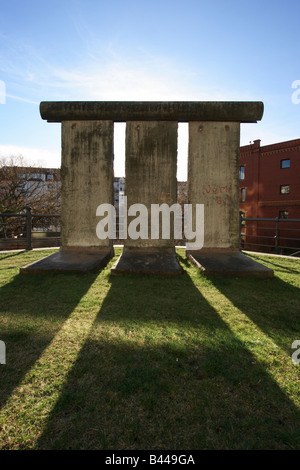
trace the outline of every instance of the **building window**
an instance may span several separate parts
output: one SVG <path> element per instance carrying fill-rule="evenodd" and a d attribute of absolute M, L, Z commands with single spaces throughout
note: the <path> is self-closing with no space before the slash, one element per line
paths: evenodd
<path fill-rule="evenodd" d="M 240 180 L 244 180 L 245 178 L 245 166 L 240 166 L 240 170 L 239 175 Z"/>
<path fill-rule="evenodd" d="M 284 210 L 285 211 L 280 211 L 279 214 L 279 218 L 284 219 L 288 219 L 288 211 Z"/>
<path fill-rule="evenodd" d="M 31 173 L 30 176 L 30 180 L 46 181 L 45 180 L 45 174 L 39 173 Z"/>
<path fill-rule="evenodd" d="M 244 220 L 246 217 L 246 212 L 242 211 L 239 212 L 240 216 L 241 225 L 245 225 L 246 223 L 246 221 Z"/>
<path fill-rule="evenodd" d="M 290 192 L 290 186 L 288 185 L 281 185 L 280 188 L 280 194 L 289 194 Z"/>
<path fill-rule="evenodd" d="M 289 168 L 290 168 L 290 159 L 283 159 L 285 160 L 281 160 L 281 167 L 282 169 Z"/>
<path fill-rule="evenodd" d="M 245 202 L 246 200 L 246 188 L 242 188 L 241 191 L 241 202 Z"/>

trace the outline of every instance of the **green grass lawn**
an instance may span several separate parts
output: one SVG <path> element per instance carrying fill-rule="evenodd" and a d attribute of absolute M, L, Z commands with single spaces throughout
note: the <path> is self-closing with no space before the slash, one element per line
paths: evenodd
<path fill-rule="evenodd" d="M 299 387 L 300 367 L 291 361 L 293 341 L 300 340 L 300 261 L 277 257 L 252 256 L 275 270 L 275 279 L 204 277 L 186 260 L 184 249 L 178 249 L 178 257 L 185 271 L 183 275 L 175 278 L 137 276 L 115 277 L 110 275 L 111 263 L 98 274 L 65 274 L 19 275 L 19 268 L 50 253 L 43 251 L 20 253 L 0 254 L 0 339 L 6 342 L 7 365 L 0 365 L 0 449 L 140 449 L 163 450 L 224 449 L 300 449 L 300 400 Z"/>

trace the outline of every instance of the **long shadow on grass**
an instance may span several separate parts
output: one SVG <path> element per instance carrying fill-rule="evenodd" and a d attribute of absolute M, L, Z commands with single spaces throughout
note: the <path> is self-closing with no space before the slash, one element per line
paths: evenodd
<path fill-rule="evenodd" d="M 243 346 L 200 293 L 188 275 L 177 278 L 152 278 L 133 276 L 111 278 L 111 287 L 74 367 L 70 372 L 65 387 L 49 417 L 46 425 L 36 447 L 42 449 L 227 449 L 274 449 L 295 448 L 299 443 L 296 426 L 299 421 L 299 412 L 261 366 L 256 363 L 254 357 Z"/>
<path fill-rule="evenodd" d="M 22 251 L 15 253 L 16 252 L 8 254 L 4 253 L 1 253 L 0 251 L 0 261 L 5 259 L 21 255 L 25 253 L 26 251 L 27 250 L 22 250 Z"/>
<path fill-rule="evenodd" d="M 295 351 L 291 349 L 292 342 L 300 338 L 300 289 L 284 281 L 276 276 L 276 270 L 274 279 L 244 278 L 228 278 L 213 276 L 210 278 L 216 288 L 223 294 L 238 308 L 246 315 L 267 335 L 290 356 Z M 300 276 L 300 272 L 297 268 L 291 269 L 278 261 L 275 267 L 281 272 L 288 273 L 292 276 L 296 275 Z M 270 264 L 269 260 L 266 261 Z"/>
<path fill-rule="evenodd" d="M 96 275 L 75 275 L 44 274 L 40 275 L 18 275 L 9 283 L 3 286 L 0 291 L 0 315 L 2 319 L 0 327 L 0 339 L 6 343 L 6 366 L 0 366 L 1 377 L 0 384 L 0 408 L 5 404 L 12 391 L 20 382 L 51 341 L 56 333 L 62 326 L 95 279 Z"/>

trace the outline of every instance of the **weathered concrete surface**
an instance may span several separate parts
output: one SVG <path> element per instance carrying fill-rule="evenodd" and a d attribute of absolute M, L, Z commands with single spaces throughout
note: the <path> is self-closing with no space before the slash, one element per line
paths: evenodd
<path fill-rule="evenodd" d="M 129 251 L 123 253 L 112 267 L 110 272 L 114 275 L 133 274 L 160 275 L 167 276 L 174 276 L 181 275 L 183 271 L 177 260 L 175 253 L 161 252 L 151 253 L 151 252 Z"/>
<path fill-rule="evenodd" d="M 133 240 L 129 236 L 124 241 L 124 252 L 114 269 L 114 273 L 123 272 L 150 272 L 160 274 L 170 272 L 176 273 L 181 272 L 175 253 L 174 242 L 174 222 L 171 214 L 170 235 L 168 239 L 162 239 L 161 226 L 158 239 L 151 239 L 151 205 L 165 203 L 170 206 L 177 202 L 177 182 L 176 178 L 177 164 L 177 122 L 139 122 L 127 122 L 126 129 L 126 192 L 128 208 L 137 203 L 144 205 L 148 211 L 148 239 L 141 239 Z M 127 223 L 128 233 L 130 224 L 136 219 L 136 215 L 128 216 Z"/>
<path fill-rule="evenodd" d="M 126 160 L 125 169 L 126 179 L 125 185 L 128 208 L 136 203 L 144 204 L 148 211 L 148 226 L 149 230 L 148 235 L 148 240 L 134 240 L 127 238 L 124 243 L 124 248 L 158 247 L 156 248 L 168 247 L 174 249 L 173 229 L 171 235 L 170 239 L 164 239 L 152 240 L 150 231 L 151 225 L 151 204 L 161 204 L 166 203 L 170 205 L 177 202 L 177 181 L 176 177 L 177 169 L 177 122 L 128 122 L 126 125 Z M 135 217 L 128 217 L 128 226 Z"/>
<path fill-rule="evenodd" d="M 239 253 L 240 242 L 239 209 L 239 165 L 240 125 L 235 122 L 194 122 L 189 124 L 188 189 L 188 200 L 195 210 L 195 204 L 204 204 L 204 245 L 201 251 L 187 249 L 187 255 L 196 266 L 206 274 L 213 274 L 239 276 L 256 275 L 262 277 L 273 277 L 273 271 Z"/>
<path fill-rule="evenodd" d="M 90 252 L 88 250 L 82 251 L 78 251 L 60 251 L 20 269 L 20 273 L 25 274 L 56 273 L 90 273 L 95 272 L 101 268 L 106 266 L 112 254 L 107 250 L 95 253 L 94 251 Z"/>
<path fill-rule="evenodd" d="M 82 121 L 78 122 L 62 122 L 62 159 L 61 170 L 62 188 L 61 197 L 62 201 L 61 224 L 61 247 L 103 247 L 112 248 L 112 239 L 100 240 L 96 234 L 96 227 L 99 219 L 96 215 L 96 210 L 99 205 L 105 203 L 113 204 L 113 121 Z"/>
<path fill-rule="evenodd" d="M 188 186 L 188 201 L 192 204 L 204 204 L 204 249 L 210 248 L 239 250 L 239 154 L 240 136 L 239 123 L 231 122 L 194 122 L 189 124 Z"/>
<path fill-rule="evenodd" d="M 193 102 L 146 102 L 100 102 L 102 101 L 90 102 L 86 101 L 80 102 L 75 101 L 71 102 L 41 102 L 40 107 L 41 117 L 50 122 L 59 122 L 67 120 L 112 120 L 116 122 L 137 121 L 178 121 L 182 122 L 201 121 L 225 121 L 248 122 L 256 122 L 262 118 L 264 106 L 262 102 Z"/>
<path fill-rule="evenodd" d="M 255 261 L 241 253 L 237 252 L 236 253 L 228 252 L 219 253 L 217 252 L 204 253 L 201 251 L 195 251 L 193 252 L 189 252 L 187 255 L 190 260 L 197 268 L 201 270 L 204 275 L 212 275 L 238 277 L 247 277 L 252 276 L 264 278 L 271 278 L 275 276 L 273 270 Z"/>
<path fill-rule="evenodd" d="M 67 121 L 62 123 L 62 154 L 61 175 L 62 185 L 61 198 L 62 202 L 61 221 L 61 250 L 59 254 L 55 254 L 28 267 L 22 268 L 21 273 L 32 272 L 89 272 L 96 267 L 105 265 L 113 253 L 113 241 L 109 239 L 101 240 L 96 236 L 96 227 L 99 219 L 96 215 L 96 210 L 99 205 L 105 203 L 113 204 L 113 121 L 81 121 L 73 122 Z"/>

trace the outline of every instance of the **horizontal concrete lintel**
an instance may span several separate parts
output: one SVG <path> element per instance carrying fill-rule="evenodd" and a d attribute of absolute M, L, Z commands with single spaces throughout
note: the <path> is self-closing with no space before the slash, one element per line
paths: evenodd
<path fill-rule="evenodd" d="M 138 121 L 176 121 L 180 122 L 205 121 L 256 122 L 262 118 L 264 107 L 263 102 L 247 102 L 231 101 L 233 102 L 194 101 L 190 102 L 186 101 L 177 102 L 161 101 L 156 102 L 152 101 L 139 101 L 135 102 L 123 101 L 65 101 L 61 102 L 40 102 L 40 112 L 42 119 L 52 122 L 60 122 L 70 120 L 111 120 L 115 122 Z"/>

